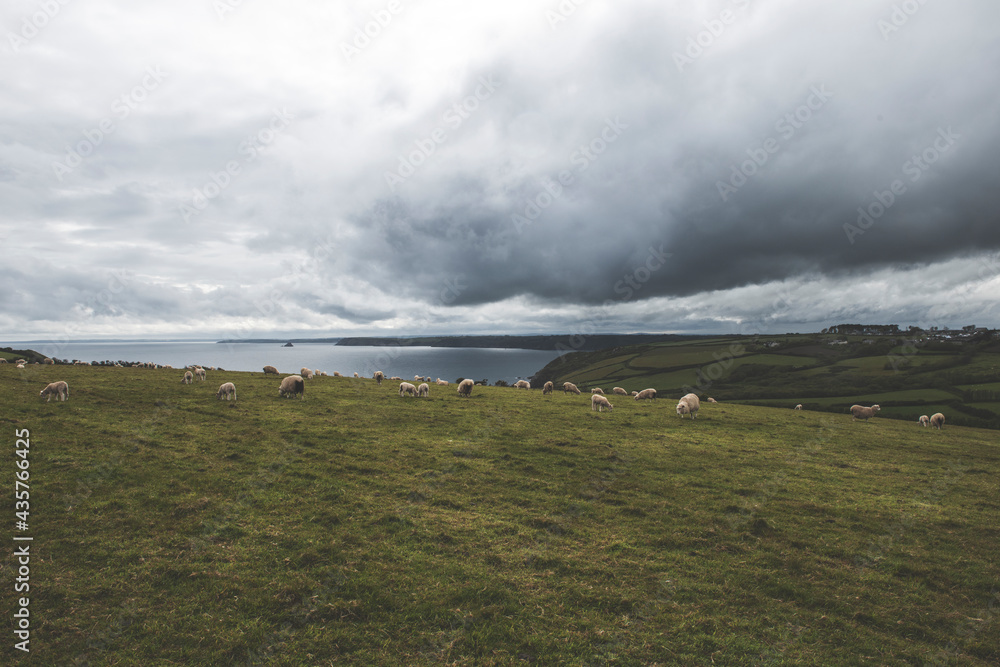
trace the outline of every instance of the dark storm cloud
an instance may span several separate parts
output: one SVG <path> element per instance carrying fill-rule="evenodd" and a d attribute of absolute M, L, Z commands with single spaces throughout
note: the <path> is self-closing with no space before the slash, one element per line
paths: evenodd
<path fill-rule="evenodd" d="M 544 159 L 546 169 L 503 178 L 504 151 L 485 156 L 473 173 L 449 174 L 370 207 L 358 220 L 372 231 L 371 246 L 386 258 L 384 285 L 403 281 L 408 294 L 430 300 L 444 277 L 462 274 L 470 285 L 455 303 L 478 304 L 523 294 L 587 304 L 616 298 L 635 274 L 656 265 L 635 298 L 686 295 L 819 273 L 833 275 L 917 263 L 932 263 L 1000 246 L 994 190 L 1000 172 L 990 146 L 997 146 L 996 95 L 982 64 L 997 61 L 998 48 L 985 31 L 971 25 L 958 44 L 954 14 L 930 8 L 885 40 L 878 26 L 880 12 L 854 5 L 849 9 L 791 10 L 814 25 L 832 19 L 833 30 L 825 33 L 771 13 L 775 26 L 741 26 L 739 20 L 753 22 L 752 9 L 728 29 L 738 44 L 730 50 L 723 42 L 679 72 L 670 54 L 683 53 L 685 31 L 672 30 L 662 15 L 658 29 L 673 38 L 655 40 L 645 14 L 621 29 L 649 39 L 618 52 L 625 38 L 615 33 L 590 45 L 588 79 L 579 81 L 589 103 L 573 114 L 576 136 L 559 143 L 548 130 L 537 132 L 553 146 Z M 541 88 L 560 84 L 539 80 L 525 61 L 507 72 L 506 95 L 553 105 L 539 114 L 558 123 L 567 111 L 564 100 L 551 100 Z M 569 173 L 572 185 L 558 186 L 558 172 Z M 475 201 L 455 195 L 476 192 Z"/>

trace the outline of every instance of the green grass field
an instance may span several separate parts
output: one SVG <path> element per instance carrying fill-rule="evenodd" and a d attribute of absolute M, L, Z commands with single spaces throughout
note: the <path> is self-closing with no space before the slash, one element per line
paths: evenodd
<path fill-rule="evenodd" d="M 305 400 L 279 399 L 274 375 L 209 371 L 208 381 L 182 386 L 178 370 L 32 366 L 20 371 L 0 365 L 0 432 L 8 446 L 8 489 L 15 487 L 15 429 L 30 430 L 31 654 L 3 649 L 20 664 L 51 665 L 606 665 L 994 665 L 1000 662 L 999 450 L 995 432 L 950 426 L 940 431 L 886 418 L 854 423 L 849 416 L 722 403 L 704 406 L 697 421 L 676 417 L 673 401 L 612 397 L 614 412 L 592 413 L 588 397 L 478 386 L 469 400 L 457 397 L 454 386 L 432 387 L 430 399 L 399 398 L 395 384 L 326 377 L 308 381 Z M 70 401 L 45 403 L 38 390 L 57 378 L 70 383 Z M 15 559 L 2 560 L 7 616 L 13 623 Z M 216 401 L 215 390 L 225 380 L 237 384 L 238 402 Z M 14 499 L 8 492 L 8 541 L 14 533 Z"/>
<path fill-rule="evenodd" d="M 830 345 L 834 335 L 791 334 L 758 338 L 738 337 L 640 345 L 603 351 L 562 355 L 536 374 L 535 381 L 573 382 L 582 388 L 620 386 L 630 391 L 651 387 L 675 399 L 693 389 L 697 394 L 731 402 L 790 407 L 800 403 L 813 409 L 841 413 L 852 404 L 880 404 L 886 417 L 910 420 L 928 411 L 930 406 L 939 406 L 953 424 L 1000 429 L 1000 411 L 993 409 L 1000 400 L 1000 346 L 993 339 L 948 343 L 928 341 L 917 346 L 898 344 L 897 338 L 854 340 L 845 345 Z"/>

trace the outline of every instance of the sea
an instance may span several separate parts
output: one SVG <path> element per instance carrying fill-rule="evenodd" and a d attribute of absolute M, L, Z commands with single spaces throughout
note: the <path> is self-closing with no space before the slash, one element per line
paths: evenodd
<path fill-rule="evenodd" d="M 297 343 L 292 347 L 283 347 L 281 343 L 220 343 L 213 341 L 149 341 L 91 342 L 0 341 L 0 347 L 30 349 L 59 360 L 148 362 L 180 368 L 194 364 L 236 371 L 261 371 L 265 365 L 273 365 L 282 374 L 299 373 L 302 367 L 353 377 L 355 372 L 364 377 L 371 377 L 375 370 L 382 370 L 386 377 L 397 376 L 409 381 L 417 374 L 454 382 L 460 377 L 493 384 L 500 379 L 510 383 L 530 377 L 558 356 L 558 352 L 504 348 L 471 348 L 364 346 L 338 346 L 332 343 Z"/>

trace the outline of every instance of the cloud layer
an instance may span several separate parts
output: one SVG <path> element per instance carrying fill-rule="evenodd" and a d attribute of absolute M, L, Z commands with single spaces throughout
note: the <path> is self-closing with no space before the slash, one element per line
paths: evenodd
<path fill-rule="evenodd" d="M 995 296 L 1000 285 L 1000 229 L 996 203 L 1000 52 L 994 29 L 1000 8 L 985 0 L 958 3 L 744 0 L 705 2 L 515 2 L 486 6 L 395 0 L 338 5 L 302 0 L 277 6 L 233 0 L 193 1 L 139 8 L 120 2 L 7 4 L 0 13 L 5 36 L 0 141 L 1 247 L 0 333 L 9 337 L 131 335 L 258 336 L 277 331 L 325 334 L 479 332 L 812 330 L 844 321 L 1000 326 Z"/>

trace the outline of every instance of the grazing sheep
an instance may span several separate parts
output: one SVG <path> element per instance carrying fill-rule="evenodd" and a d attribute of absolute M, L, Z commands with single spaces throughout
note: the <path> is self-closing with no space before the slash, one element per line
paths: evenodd
<path fill-rule="evenodd" d="M 513 386 L 520 389 L 530 389 L 530 382 L 523 380 L 518 380 Z"/>
<path fill-rule="evenodd" d="M 203 381 L 207 380 L 206 376 L 206 372 L 204 368 L 197 367 L 194 371 L 194 375 L 199 379 Z"/>
<path fill-rule="evenodd" d="M 390 378 L 388 378 L 392 381 L 401 381 L 401 377 L 397 376 L 393 376 Z"/>
<path fill-rule="evenodd" d="M 356 372 L 354 372 L 354 378 L 360 378 L 359 374 Z"/>
<path fill-rule="evenodd" d="M 592 394 L 592 410 L 603 411 L 603 407 L 607 407 L 609 411 L 613 411 L 613 406 L 603 394 Z"/>
<path fill-rule="evenodd" d="M 458 386 L 457 393 L 461 396 L 471 397 L 472 388 L 475 384 L 473 380 L 468 378 L 461 381 Z"/>
<path fill-rule="evenodd" d="M 552 393 L 554 390 L 554 385 L 552 381 L 547 381 L 543 386 L 543 395 Z"/>
<path fill-rule="evenodd" d="M 940 430 L 945 422 L 945 416 L 941 413 L 936 413 L 930 417 L 929 421 L 930 425 L 934 426 Z"/>
<path fill-rule="evenodd" d="M 68 399 L 68 384 L 64 381 L 56 381 L 58 382 L 49 383 L 44 389 L 40 391 L 40 396 L 47 396 L 46 403 L 48 403 L 51 399 L 52 395 L 56 395 L 58 401 L 59 400 L 64 401 Z"/>
<path fill-rule="evenodd" d="M 219 388 L 216 395 L 218 399 L 222 399 L 224 396 L 227 401 L 231 399 L 236 401 L 236 392 L 235 385 L 231 382 L 227 382 L 219 386 Z"/>
<path fill-rule="evenodd" d="M 426 383 L 421 383 L 417 388 L 417 397 L 429 397 L 429 385 Z"/>
<path fill-rule="evenodd" d="M 45 358 L 44 358 L 42 363 L 45 364 L 49 365 L 53 365 L 54 363 L 53 359 L 47 357 Z"/>
<path fill-rule="evenodd" d="M 857 404 L 850 407 L 850 411 L 853 417 L 852 422 L 861 419 L 866 421 L 871 418 L 880 410 L 880 406 L 876 404 L 870 407 L 865 407 Z"/>
<path fill-rule="evenodd" d="M 443 386 L 445 386 L 449 385 L 449 382 L 441 379 L 437 378 L 435 382 L 435 384 Z"/>
<path fill-rule="evenodd" d="M 641 391 L 637 392 L 633 395 L 634 400 L 655 400 L 656 396 L 656 389 L 652 388 L 648 388 Z"/>
<path fill-rule="evenodd" d="M 710 403 L 717 403 L 716 399 L 712 398 L 713 397 L 708 397 L 707 401 Z"/>
<path fill-rule="evenodd" d="M 401 382 L 399 386 L 399 396 L 403 397 L 408 394 L 417 397 L 417 392 L 416 388 L 413 384 L 406 382 Z"/>
<path fill-rule="evenodd" d="M 803 408 L 802 404 L 798 404 L 792 409 L 797 410 L 802 410 Z"/>
<path fill-rule="evenodd" d="M 193 373 L 189 370 L 184 373 L 182 380 L 182 384 L 191 384 L 193 381 Z"/>
<path fill-rule="evenodd" d="M 572 393 L 576 395 L 582 394 L 576 385 L 570 382 L 563 382 L 563 389 L 564 393 Z"/>
<path fill-rule="evenodd" d="M 16 366 L 17 369 L 23 369 L 25 368 L 25 364 L 23 363 L 18 363 Z"/>
<path fill-rule="evenodd" d="M 290 375 L 283 379 L 279 387 L 279 397 L 293 396 L 297 395 L 301 398 L 304 398 L 304 393 L 305 383 L 303 378 L 298 375 Z"/>
<path fill-rule="evenodd" d="M 333 374 L 333 377 L 343 377 L 340 372 L 336 372 L 336 370 Z"/>
<path fill-rule="evenodd" d="M 0 358 L 0 364 L 6 364 L 8 363 L 6 359 L 2 358 Z"/>
<path fill-rule="evenodd" d="M 313 371 L 306 367 L 302 367 L 300 371 L 300 375 L 305 379 L 311 379 L 313 376 Z"/>
<path fill-rule="evenodd" d="M 619 395 L 628 396 L 628 392 L 624 389 L 620 387 L 614 387 L 612 391 L 613 391 L 614 394 Z"/>
<path fill-rule="evenodd" d="M 604 395 L 604 391 L 600 388 L 599 387 L 597 388 L 593 388 L 591 391 L 592 394 L 595 394 Z"/>
<path fill-rule="evenodd" d="M 413 379 L 416 382 L 424 382 L 425 378 L 424 377 L 419 375 L 415 375 Z"/>
<path fill-rule="evenodd" d="M 633 397 L 637 396 L 639 392 L 635 390 L 634 389 L 631 393 L 631 394 Z"/>
<path fill-rule="evenodd" d="M 375 371 L 373 377 L 375 380 L 378 386 L 381 386 L 381 384 L 384 378 L 384 375 L 382 371 Z"/>
<path fill-rule="evenodd" d="M 921 415 L 918 420 L 918 421 L 922 426 L 927 427 L 929 424 L 929 417 L 926 415 Z"/>
<path fill-rule="evenodd" d="M 685 414 L 691 414 L 692 420 L 695 419 L 700 407 L 700 401 L 697 395 L 693 393 L 689 393 L 681 398 L 676 407 L 677 414 L 680 415 L 682 419 Z"/>

